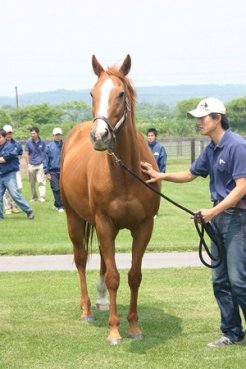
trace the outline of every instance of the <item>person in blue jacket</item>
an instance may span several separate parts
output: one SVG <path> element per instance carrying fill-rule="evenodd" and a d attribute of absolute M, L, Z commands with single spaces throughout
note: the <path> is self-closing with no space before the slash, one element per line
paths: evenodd
<path fill-rule="evenodd" d="M 60 162 L 61 152 L 63 144 L 62 136 L 62 132 L 61 128 L 57 127 L 58 128 L 54 128 L 53 133 L 54 140 L 46 146 L 46 155 L 44 165 L 44 172 L 48 181 L 50 181 L 50 186 L 52 190 L 54 198 L 54 205 L 53 209 L 59 212 L 63 212 L 64 210 L 61 198 L 60 191 L 59 183 L 60 175 Z"/>
<path fill-rule="evenodd" d="M 31 189 L 32 197 L 31 201 L 36 201 L 45 202 L 46 190 L 46 178 L 44 172 L 45 149 L 46 146 L 45 141 L 40 138 L 39 133 L 39 127 L 30 127 L 31 137 L 26 143 L 25 149 L 26 153 L 26 159 L 28 167 L 28 172 L 30 185 Z M 36 188 L 36 184 L 38 184 L 39 197 Z"/>
<path fill-rule="evenodd" d="M 4 204 L 5 214 L 8 215 L 13 213 L 14 214 L 20 213 L 20 211 L 16 204 L 13 200 L 9 194 L 7 190 L 6 189 L 4 196 Z M 23 149 L 20 143 L 13 138 L 13 128 L 11 125 L 7 124 L 3 126 L 3 128 L 6 132 L 6 140 L 11 142 L 12 143 L 16 146 L 19 159 L 19 161 L 23 153 Z M 20 171 L 17 171 L 16 174 L 17 183 L 18 191 L 21 192 L 22 190 L 22 183 Z"/>
<path fill-rule="evenodd" d="M 12 198 L 22 211 L 27 214 L 27 218 L 31 220 L 34 219 L 34 215 L 32 209 L 22 195 L 18 190 L 17 182 L 16 177 L 16 172 L 19 171 L 19 165 L 18 150 L 15 144 L 10 141 L 6 141 L 6 132 L 4 129 L 0 129 L 0 220 L 4 220 L 3 207 L 3 197 L 6 190 L 7 190 Z"/>
<path fill-rule="evenodd" d="M 159 168 L 159 171 L 165 173 L 166 169 L 167 154 L 165 149 L 163 145 L 161 145 L 157 140 L 158 131 L 154 128 L 150 128 L 149 130 L 148 128 L 146 135 L 147 135 L 147 139 L 148 145 L 150 148 L 156 160 L 157 164 Z"/>

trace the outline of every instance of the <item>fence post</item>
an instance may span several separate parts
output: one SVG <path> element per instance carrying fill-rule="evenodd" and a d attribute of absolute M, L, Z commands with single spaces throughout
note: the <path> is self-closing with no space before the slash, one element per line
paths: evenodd
<path fill-rule="evenodd" d="M 191 165 L 195 160 L 195 140 L 193 137 L 191 140 Z"/>

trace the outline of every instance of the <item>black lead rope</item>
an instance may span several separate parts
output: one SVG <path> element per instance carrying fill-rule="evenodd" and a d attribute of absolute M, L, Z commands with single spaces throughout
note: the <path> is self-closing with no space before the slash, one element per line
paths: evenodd
<path fill-rule="evenodd" d="M 154 187 L 148 183 L 147 183 L 138 175 L 129 168 L 119 159 L 116 156 L 113 152 L 108 152 L 109 155 L 113 156 L 117 164 L 119 165 L 127 171 L 139 181 L 158 195 L 182 210 L 188 213 L 194 217 L 194 223 L 198 234 L 200 239 L 199 246 L 199 257 L 201 261 L 206 267 L 213 268 L 217 268 L 221 264 L 223 256 L 222 255 L 222 249 L 220 241 L 217 237 L 212 224 L 209 222 L 205 223 L 201 215 L 200 211 L 196 213 L 181 205 L 171 199 L 159 191 Z M 204 232 L 206 232 L 209 237 L 214 243 L 216 247 L 217 251 L 217 257 L 214 257 L 211 253 L 208 247 L 204 238 Z M 203 246 L 210 259 L 215 263 L 211 264 L 208 264 L 203 257 L 202 252 Z"/>

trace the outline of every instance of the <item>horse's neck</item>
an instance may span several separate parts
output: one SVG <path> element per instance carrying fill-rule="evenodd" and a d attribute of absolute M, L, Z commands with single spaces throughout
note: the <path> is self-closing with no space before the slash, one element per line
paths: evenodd
<path fill-rule="evenodd" d="M 136 170 L 140 168 L 140 158 L 139 143 L 137 137 L 137 132 L 134 126 L 131 125 L 126 122 L 125 121 L 125 126 L 122 130 L 117 137 L 117 143 L 115 151 L 116 156 L 132 169 Z"/>

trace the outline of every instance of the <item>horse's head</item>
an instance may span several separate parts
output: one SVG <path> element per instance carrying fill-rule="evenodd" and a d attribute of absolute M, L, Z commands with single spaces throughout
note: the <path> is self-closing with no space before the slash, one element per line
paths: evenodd
<path fill-rule="evenodd" d="M 90 133 L 92 142 L 95 150 L 101 151 L 114 148 L 116 143 L 116 135 L 126 121 L 128 109 L 130 110 L 124 77 L 129 73 L 131 65 L 131 59 L 128 54 L 119 70 L 114 67 L 110 68 L 106 71 L 103 68 L 99 63 L 93 54 L 92 61 L 93 69 L 98 78 L 97 82 L 91 92 L 92 100 L 93 126 Z"/>

